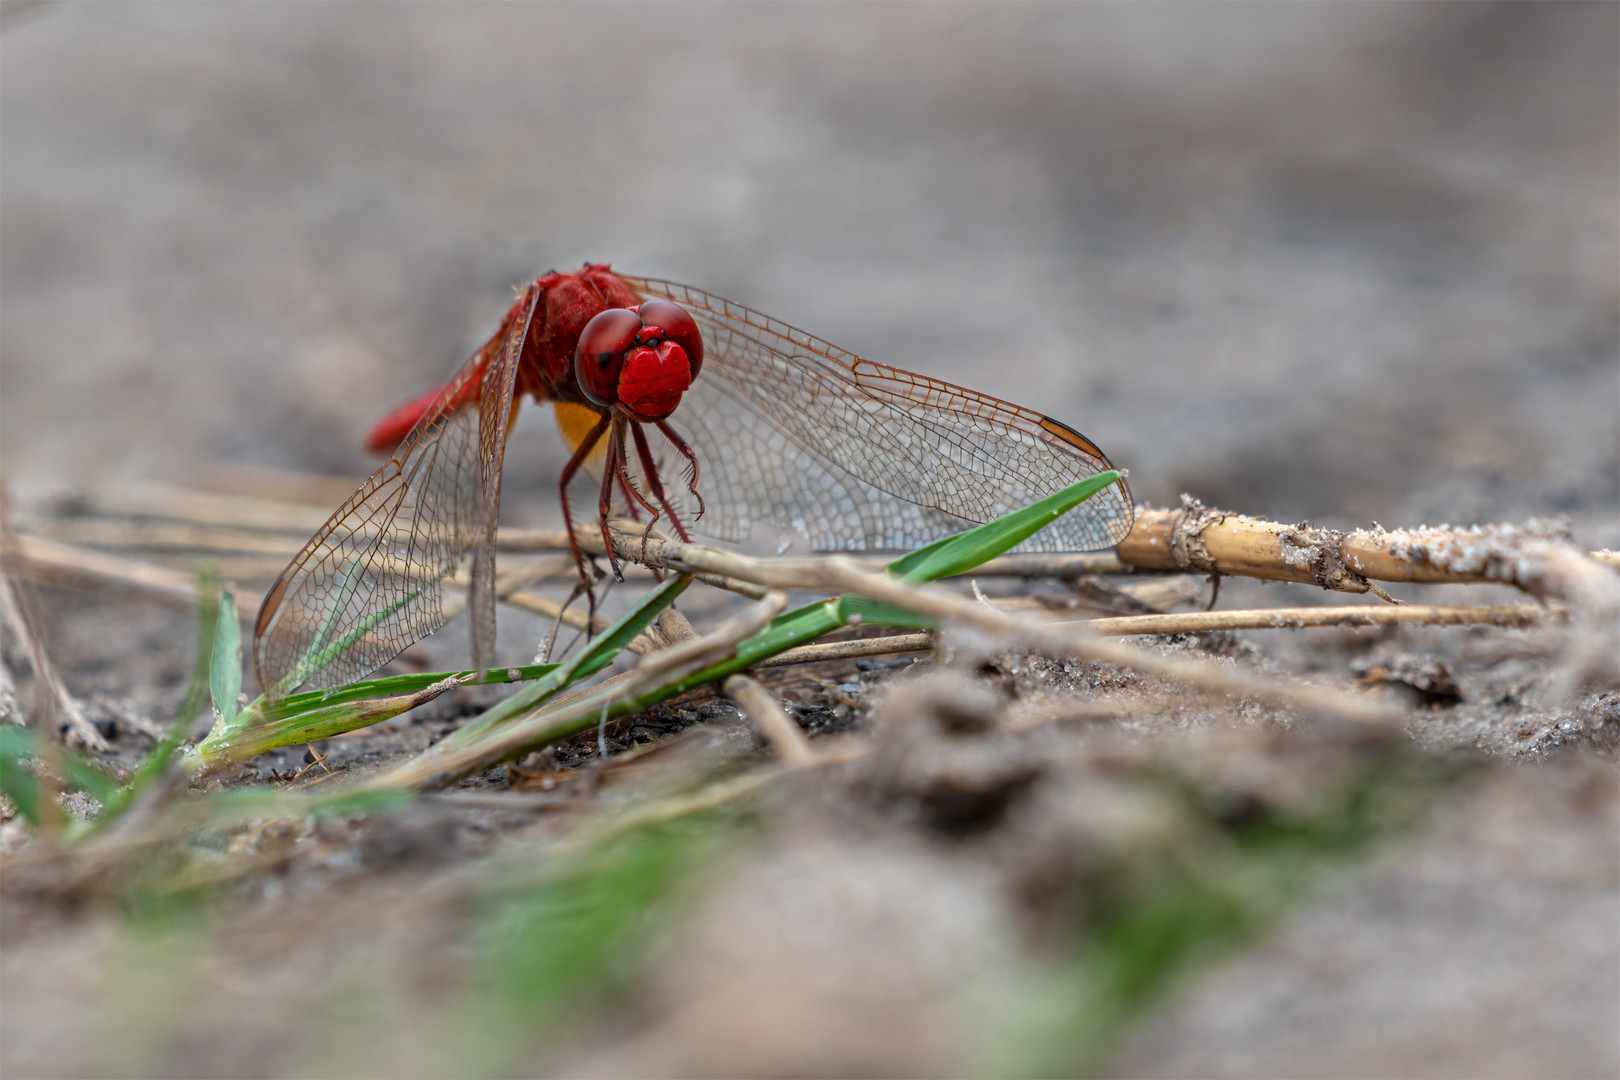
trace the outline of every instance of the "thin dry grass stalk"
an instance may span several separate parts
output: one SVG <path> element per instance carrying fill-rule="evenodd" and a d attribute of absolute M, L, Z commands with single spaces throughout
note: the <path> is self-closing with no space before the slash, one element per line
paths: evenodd
<path fill-rule="evenodd" d="M 1496 582 L 1520 585 L 1533 593 L 1534 573 L 1518 565 L 1524 543 L 1538 539 L 1567 544 L 1566 532 L 1556 523 L 1533 520 L 1524 524 L 1405 530 L 1362 529 L 1346 533 L 1299 523 L 1278 523 L 1208 507 L 1185 495 L 1179 509 L 1140 508 L 1134 530 L 1114 552 L 1077 554 L 1014 554 L 993 559 L 974 570 L 975 576 L 1072 577 L 1143 570 L 1215 573 L 1304 582 L 1342 591 L 1367 592 L 1367 580 L 1420 583 Z M 89 511 L 120 520 L 102 521 L 80 515 L 67 519 L 41 520 L 37 530 L 82 543 L 180 550 L 280 552 L 325 522 L 328 510 L 307 502 L 215 493 L 162 484 L 141 484 L 103 491 L 89 499 Z M 569 550 L 569 537 L 561 530 L 507 528 L 498 533 L 498 549 L 513 553 Z M 1610 567 L 1620 569 L 1620 553 L 1604 551 L 1586 554 Z M 587 551 L 602 554 L 601 540 L 582 528 L 580 538 Z M 295 493 L 294 476 L 277 475 L 277 492 Z M 639 542 L 642 527 L 625 523 L 622 529 Z M 331 478 L 309 477 L 311 487 L 331 486 Z M 883 559 L 861 559 L 875 568 Z"/>
<path fill-rule="evenodd" d="M 1340 626 L 1355 627 L 1395 625 L 1486 625 L 1516 629 L 1536 625 L 1549 617 L 1562 618 L 1561 613 L 1534 604 L 1474 607 L 1423 605 L 1352 605 L 1320 608 L 1275 608 L 1124 616 L 1084 620 L 1081 624 L 1100 636 L 1145 636 L 1247 629 L 1297 629 Z M 929 631 L 845 641 L 820 643 L 790 649 L 760 662 L 757 667 L 812 663 L 927 650 L 933 647 L 937 639 Z"/>
<path fill-rule="evenodd" d="M 792 648 L 758 662 L 754 667 L 767 667 L 841 660 L 888 654 L 929 650 L 934 647 L 936 640 L 934 633 L 925 632 L 843 641 L 818 643 Z"/>
<path fill-rule="evenodd" d="M 36 518 L 27 523 L 35 535 L 66 542 L 96 547 L 162 552 L 203 553 L 239 553 L 276 555 L 285 560 L 297 552 L 299 544 L 289 535 L 268 533 L 264 531 L 182 522 L 134 521 L 122 518 L 71 517 L 67 518 Z"/>
<path fill-rule="evenodd" d="M 1009 615 L 976 601 L 963 599 L 940 589 L 911 585 L 889 576 L 868 572 L 849 557 L 763 559 L 692 545 L 659 541 L 635 548 L 626 547 L 626 553 L 644 557 L 648 565 L 680 572 L 707 572 L 775 588 L 857 593 L 926 616 L 978 630 L 1005 642 L 1008 647 L 1097 660 L 1179 681 L 1210 693 L 1247 695 L 1308 712 L 1320 712 L 1361 722 L 1384 724 L 1399 722 L 1399 711 L 1386 704 L 1341 691 L 1257 675 L 1204 662 L 1168 656 L 1101 639 L 1081 623 L 1062 624 Z"/>
<path fill-rule="evenodd" d="M 815 753 L 799 726 L 785 712 L 765 688 L 755 680 L 742 675 L 732 675 L 723 684 L 723 693 L 734 701 L 744 715 L 753 721 L 784 765 L 795 769 L 810 764 L 815 760 Z"/>
<path fill-rule="evenodd" d="M 4 555 L 7 573 L 41 584 L 74 588 L 96 586 L 127 592 L 154 600 L 167 607 L 188 612 L 194 610 L 198 599 L 194 579 L 185 573 L 145 562 L 74 545 L 32 536 L 16 536 Z"/>
<path fill-rule="evenodd" d="M 88 502 L 92 513 L 110 516 L 175 520 L 199 524 L 289 534 L 301 541 L 297 534 L 308 534 L 323 526 L 332 509 L 301 502 L 286 502 L 239 495 L 225 495 L 160 483 L 142 483 L 105 488 L 94 493 Z"/>
<path fill-rule="evenodd" d="M 9 574 L 0 571 L 0 622 L 25 652 L 32 668 L 38 707 L 49 715 L 43 719 L 58 721 L 65 731 L 68 743 L 102 754 L 110 750 L 108 743 L 85 714 L 79 702 L 68 690 L 57 675 L 46 651 L 12 586 Z M 40 727 L 55 726 L 41 723 Z"/>
<path fill-rule="evenodd" d="M 656 686 L 695 672 L 733 653 L 739 643 L 764 629 L 786 606 L 786 594 L 773 590 L 760 602 L 722 622 L 709 633 L 667 648 L 646 658 L 638 668 L 582 691 L 549 701 L 530 712 L 513 717 L 484 737 L 466 745 L 454 745 L 447 739 L 366 786 L 370 788 L 388 789 L 442 786 L 514 756 L 551 733 L 552 722 L 556 718 L 607 709 L 617 702 L 632 699 Z"/>
<path fill-rule="evenodd" d="M 1085 625 L 1097 634 L 1107 636 L 1131 636 L 1247 629 L 1294 629 L 1337 626 L 1383 626 L 1401 624 L 1434 625 L 1485 625 L 1520 628 L 1537 624 L 1550 615 L 1556 617 L 1558 613 L 1537 605 L 1509 605 L 1477 607 L 1426 605 L 1351 605 L 1319 608 L 1275 608 L 1124 616 L 1088 620 Z"/>

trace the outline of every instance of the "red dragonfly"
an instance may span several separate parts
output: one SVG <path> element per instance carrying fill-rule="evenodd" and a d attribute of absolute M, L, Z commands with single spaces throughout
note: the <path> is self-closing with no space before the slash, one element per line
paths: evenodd
<path fill-rule="evenodd" d="M 298 688 L 338 686 L 372 672 L 443 623 L 440 583 L 471 553 L 469 609 L 475 663 L 490 663 L 495 627 L 494 554 L 505 444 L 523 395 L 552 403 L 573 454 L 560 476 L 563 511 L 583 580 L 587 575 L 565 489 L 582 466 L 600 475 L 598 513 L 604 532 L 616 490 L 632 513 L 638 505 L 686 540 L 688 523 L 721 540 L 743 540 L 758 521 L 805 533 L 815 551 L 903 550 L 987 521 L 1113 466 L 1095 443 L 1053 418 L 974 391 L 867 360 L 735 303 L 686 286 L 616 273 L 591 263 L 576 274 L 548 273 L 529 285 L 496 330 L 444 387 L 400 407 L 373 430 L 367 447 L 393 454 L 330 518 L 281 574 L 258 613 L 253 650 L 260 684 L 273 699 Z M 1028 539 L 1020 551 L 1092 551 L 1118 544 L 1134 522 L 1130 493 L 1120 481 Z M 646 428 L 652 428 L 686 465 L 685 490 L 666 491 Z"/>

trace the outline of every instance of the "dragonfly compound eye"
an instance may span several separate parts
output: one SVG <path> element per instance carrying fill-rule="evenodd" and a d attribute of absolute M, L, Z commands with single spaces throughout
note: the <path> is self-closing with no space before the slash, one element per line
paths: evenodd
<path fill-rule="evenodd" d="M 594 316 L 581 331 L 576 349 L 574 363 L 577 382 L 587 399 L 600 406 L 610 406 L 619 402 L 618 388 L 621 369 L 626 354 L 636 343 L 636 336 L 643 326 L 642 319 L 634 310 L 620 308 L 603 311 Z"/>
<path fill-rule="evenodd" d="M 657 328 L 661 337 L 679 345 L 686 355 L 690 369 L 690 377 L 695 380 L 699 374 L 703 360 L 703 341 L 698 327 L 692 316 L 683 308 L 669 300 L 656 299 L 644 302 L 638 310 L 644 324 L 650 328 Z"/>

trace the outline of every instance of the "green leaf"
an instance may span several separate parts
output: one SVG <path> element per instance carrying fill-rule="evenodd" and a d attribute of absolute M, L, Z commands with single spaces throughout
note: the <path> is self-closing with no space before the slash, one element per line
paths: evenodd
<path fill-rule="evenodd" d="M 1006 552 L 1092 496 L 1120 479 L 1118 470 L 1107 470 L 1072 485 L 1040 501 L 978 527 L 919 548 L 887 566 L 891 572 L 913 582 L 929 581 L 964 573 L 989 559 Z"/>
<path fill-rule="evenodd" d="M 888 603 L 849 593 L 837 599 L 838 611 L 843 622 L 852 621 L 856 616 L 863 624 L 893 627 L 919 629 L 932 629 L 936 622 L 930 617 L 913 612 Z"/>
<path fill-rule="evenodd" d="M 209 670 L 209 681 L 214 710 L 220 722 L 229 723 L 237 716 L 242 674 L 242 653 L 239 621 L 232 593 L 227 589 L 221 594 L 219 615 L 216 624 Z"/>
<path fill-rule="evenodd" d="M 601 1012 L 616 990 L 621 992 L 657 955 L 656 944 L 681 926 L 685 907 L 720 880 L 719 869 L 728 853 L 740 847 L 740 823 L 714 813 L 632 830 L 576 855 L 541 862 L 528 880 L 494 880 L 473 913 L 475 931 L 464 997 L 460 1002 L 442 1071 L 471 1075 L 506 1075 L 526 1071 L 534 1045 L 546 1045 Z"/>
<path fill-rule="evenodd" d="M 293 793 L 261 786 L 220 791 L 210 796 L 208 804 L 213 819 L 283 816 L 310 818 L 340 817 L 389 812 L 409 803 L 412 798 L 408 793 L 384 789 L 373 789 L 312 793 Z"/>
<path fill-rule="evenodd" d="M 669 697 L 735 673 L 787 649 L 805 643 L 846 624 L 853 615 L 873 624 L 913 628 L 931 628 L 931 618 L 865 597 L 850 595 L 813 604 L 776 617 L 765 630 L 738 644 L 733 655 L 686 676 L 675 678 L 632 699 L 566 709 L 542 710 L 521 720 L 528 749 L 568 737 L 595 723 L 640 711 Z M 1077 483 L 1045 499 L 982 526 L 926 546 L 890 564 L 888 570 L 916 583 L 963 572 L 1013 547 L 1099 491 L 1120 479 L 1118 471 L 1110 470 Z M 566 685 L 604 666 L 608 659 L 587 663 L 589 650 L 575 664 L 557 672 L 492 709 L 439 744 L 446 750 L 463 750 L 485 737 L 496 724 L 504 723 L 537 706 Z M 604 635 L 592 648 L 623 647 Z M 420 760 L 431 763 L 435 755 L 431 750 Z M 511 754 L 505 743 L 500 753 Z"/>
<path fill-rule="evenodd" d="M 183 701 L 168 730 L 136 767 L 127 785 L 117 790 L 104 804 L 104 808 L 96 823 L 98 827 L 114 820 L 130 805 L 141 790 L 166 772 L 210 692 L 210 673 L 220 607 L 220 597 L 217 580 L 207 568 L 197 574 L 196 591 L 198 596 L 196 645 L 192 672 Z"/>
<path fill-rule="evenodd" d="M 274 702 L 267 702 L 262 696 L 251 703 L 243 713 L 256 712 L 265 719 L 284 718 L 343 703 L 415 693 L 448 678 L 461 679 L 474 676 L 462 685 L 471 686 L 526 682 L 542 677 L 558 668 L 558 663 L 493 668 L 480 677 L 472 670 L 406 674 L 363 680 L 336 688 L 291 695 Z"/>
<path fill-rule="evenodd" d="M 284 746 L 314 741 L 379 723 L 425 703 L 416 696 L 435 685 L 452 679 L 465 686 L 526 682 L 544 677 L 561 667 L 557 663 L 492 669 L 480 677 L 474 671 L 417 673 L 366 680 L 333 690 L 308 692 L 271 702 L 261 696 L 229 722 L 217 720 L 207 736 L 188 753 L 185 767 L 194 774 L 210 770 Z"/>
<path fill-rule="evenodd" d="M 101 770 L 66 747 L 45 745 L 33 731 L 14 725 L 0 725 L 0 791 L 11 798 L 24 818 L 32 824 L 38 824 L 40 789 L 39 777 L 27 763 L 30 759 L 47 763 L 56 770 L 60 786 L 82 791 L 106 806 L 119 790 L 118 784 Z"/>
<path fill-rule="evenodd" d="M 36 756 L 37 747 L 32 731 L 13 725 L 7 724 L 0 727 L 0 791 L 10 798 L 24 819 L 31 824 L 38 825 L 40 790 L 39 780 L 25 763 L 26 759 Z"/>
<path fill-rule="evenodd" d="M 606 666 L 671 603 L 688 587 L 692 579 L 690 575 L 682 574 L 671 578 L 645 596 L 628 612 L 597 637 L 572 660 L 560 665 L 552 672 L 482 714 L 444 740 L 440 745 L 445 747 L 462 746 L 484 735 L 493 728 Z"/>

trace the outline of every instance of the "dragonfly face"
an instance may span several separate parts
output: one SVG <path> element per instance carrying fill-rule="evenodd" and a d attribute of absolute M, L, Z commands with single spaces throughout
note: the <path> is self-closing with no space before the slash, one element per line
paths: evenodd
<path fill-rule="evenodd" d="M 702 337 L 692 316 L 676 304 L 666 300 L 651 300 L 638 307 L 600 311 L 581 331 L 574 359 L 574 372 L 581 391 L 591 403 L 604 408 L 620 406 L 636 421 L 653 422 L 668 418 L 701 369 L 703 350 Z"/>

